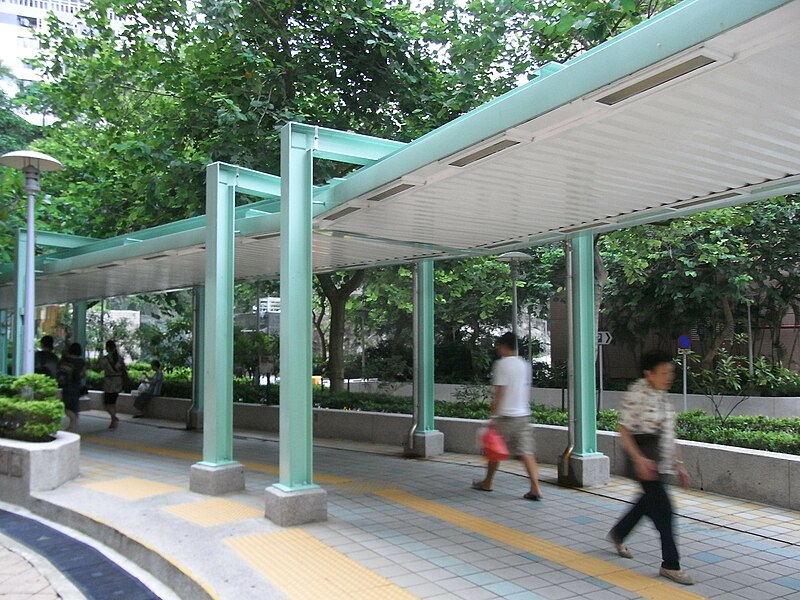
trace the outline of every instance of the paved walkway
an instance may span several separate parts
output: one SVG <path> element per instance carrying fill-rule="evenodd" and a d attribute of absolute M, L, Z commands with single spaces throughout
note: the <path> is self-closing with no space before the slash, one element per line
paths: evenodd
<path fill-rule="evenodd" d="M 315 446 L 315 480 L 328 491 L 329 520 L 285 530 L 263 518 L 263 489 L 277 480 L 278 440 L 264 434 L 236 432 L 234 455 L 246 468 L 246 490 L 217 498 L 188 492 L 189 466 L 200 458 L 203 435 L 146 419 L 124 420 L 117 431 L 109 431 L 99 412 L 82 414 L 82 455 L 80 479 L 38 496 L 35 513 L 89 534 L 117 551 L 111 559 L 132 571 L 137 564 L 162 580 L 159 584 L 140 571 L 135 575 L 160 598 L 217 598 L 225 600 L 271 599 L 308 600 L 421 598 L 429 600 L 506 598 L 511 600 L 648 598 L 676 600 L 702 598 L 747 599 L 800 598 L 800 521 L 796 512 L 694 491 L 675 491 L 682 562 L 699 583 L 685 588 L 658 577 L 659 546 L 653 526 L 643 522 L 627 542 L 636 558 L 622 559 L 612 552 L 603 537 L 636 492 L 630 481 L 615 477 L 609 486 L 587 491 L 556 487 L 554 467 L 542 468 L 544 502 L 523 501 L 526 484 L 521 467 L 510 463 L 497 476 L 493 493 L 473 492 L 468 484 L 484 470 L 479 456 L 449 454 L 430 460 L 403 460 L 398 448 L 321 440 Z M 25 560 L 36 551 L 10 546 L 0 537 L 0 599 L 68 598 L 46 555 Z M 38 570 L 45 579 L 41 588 L 16 582 L 13 565 L 33 576 Z"/>

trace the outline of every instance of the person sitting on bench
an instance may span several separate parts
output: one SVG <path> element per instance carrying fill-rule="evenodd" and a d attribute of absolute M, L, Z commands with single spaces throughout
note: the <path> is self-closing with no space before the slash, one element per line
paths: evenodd
<path fill-rule="evenodd" d="M 139 418 L 143 416 L 149 404 L 154 397 L 160 395 L 163 382 L 163 373 L 159 360 L 155 359 L 151 361 L 150 365 L 154 372 L 151 377 L 145 377 L 142 383 L 147 384 L 147 388 L 143 391 L 139 393 L 134 402 L 134 407 L 140 411 L 139 414 L 134 415 L 134 418 Z"/>

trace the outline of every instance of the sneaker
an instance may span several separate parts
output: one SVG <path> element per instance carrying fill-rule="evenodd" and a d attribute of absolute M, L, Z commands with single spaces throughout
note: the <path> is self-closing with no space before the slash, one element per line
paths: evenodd
<path fill-rule="evenodd" d="M 614 546 L 615 550 L 620 557 L 627 558 L 633 558 L 633 553 L 622 542 L 617 539 L 612 530 L 607 534 L 606 539 L 608 541 Z"/>
<path fill-rule="evenodd" d="M 684 585 L 692 585 L 695 583 L 692 577 L 683 570 L 675 570 L 667 569 L 661 566 L 659 574 L 677 583 Z"/>

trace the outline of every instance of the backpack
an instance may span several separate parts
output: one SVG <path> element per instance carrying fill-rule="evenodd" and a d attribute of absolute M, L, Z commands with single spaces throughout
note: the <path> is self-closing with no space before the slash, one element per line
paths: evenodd
<path fill-rule="evenodd" d="M 63 388 L 72 383 L 80 383 L 81 377 L 80 369 L 76 369 L 74 364 L 68 360 L 62 360 L 60 363 L 56 372 L 56 378 L 59 388 Z"/>

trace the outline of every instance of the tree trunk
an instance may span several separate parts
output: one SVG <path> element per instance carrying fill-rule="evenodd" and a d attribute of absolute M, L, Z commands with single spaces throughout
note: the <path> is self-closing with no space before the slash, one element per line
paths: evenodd
<path fill-rule="evenodd" d="M 700 365 L 702 369 L 710 369 L 717 352 L 722 345 L 724 341 L 732 339 L 735 325 L 734 318 L 729 299 L 723 297 L 720 301 L 725 322 L 724 326 L 720 332 L 714 335 L 711 346 L 702 358 Z"/>
<path fill-rule="evenodd" d="M 344 390 L 344 333 L 346 301 L 352 293 L 363 283 L 365 271 L 350 272 L 338 288 L 331 274 L 321 274 L 315 275 L 330 305 L 330 325 L 328 349 L 329 353 L 328 368 L 331 392 L 339 392 Z"/>
<path fill-rule="evenodd" d="M 325 302 L 321 302 L 319 312 L 317 313 L 312 312 L 312 317 L 314 326 L 320 341 L 321 362 L 327 362 L 328 358 L 328 350 L 326 337 L 322 326 L 326 312 L 325 309 Z"/>

